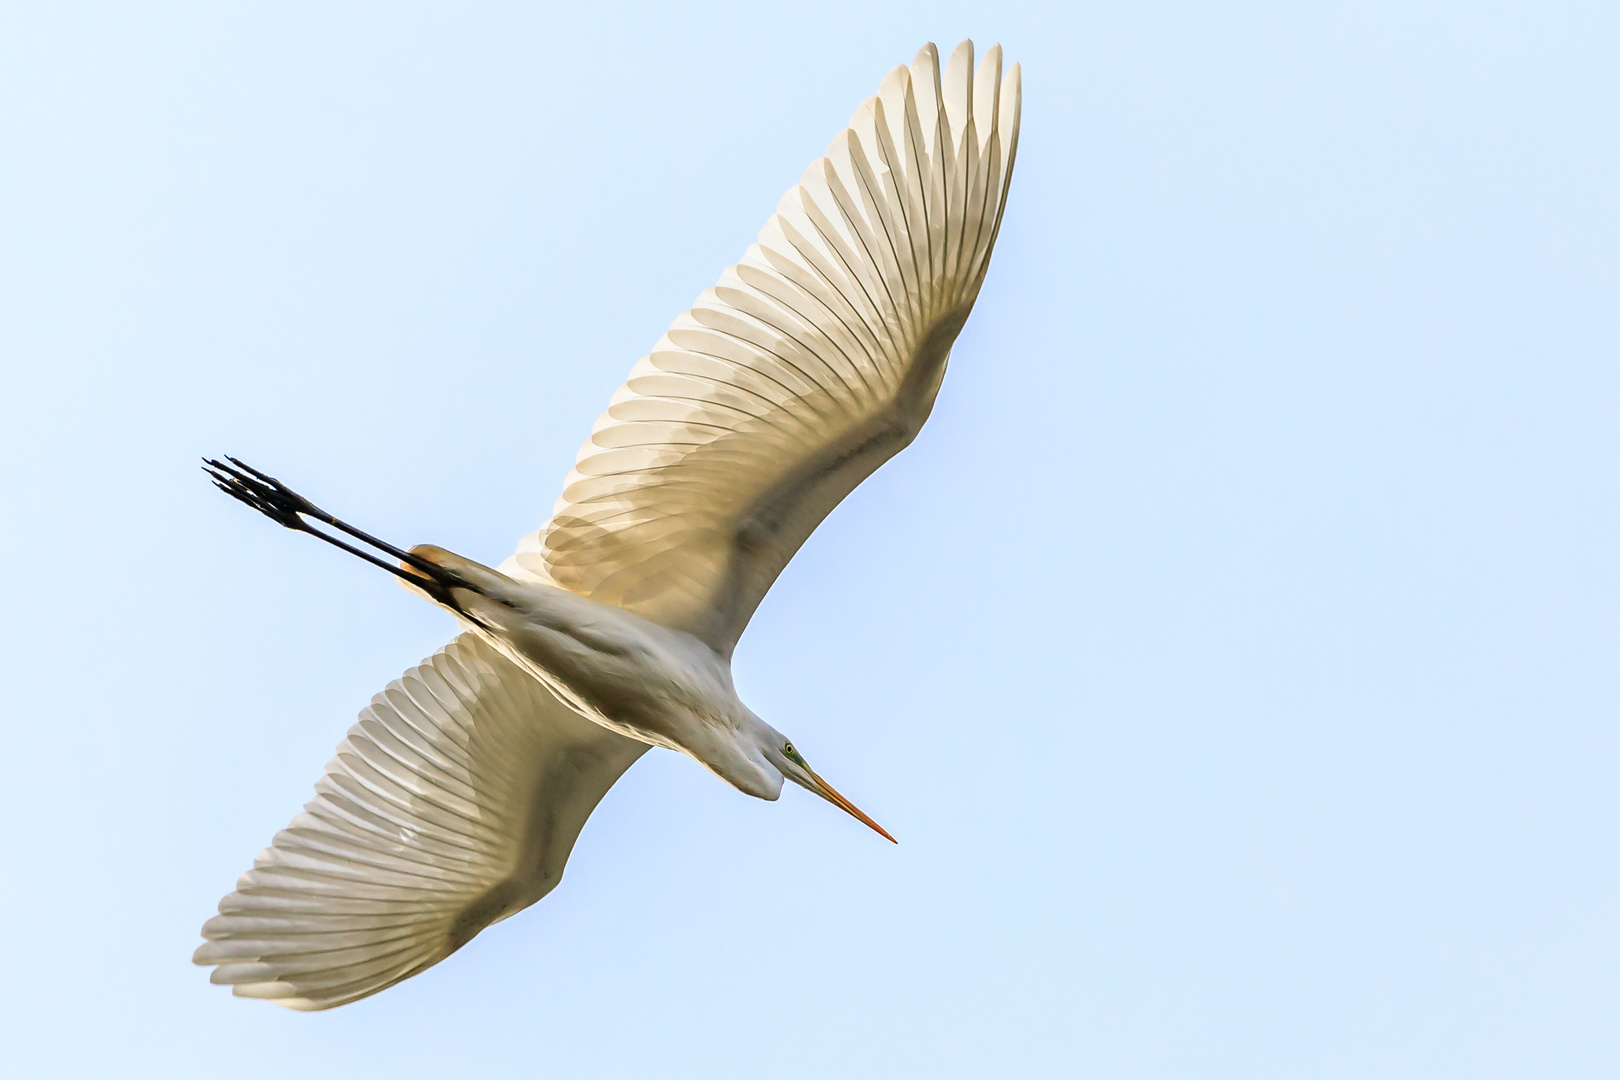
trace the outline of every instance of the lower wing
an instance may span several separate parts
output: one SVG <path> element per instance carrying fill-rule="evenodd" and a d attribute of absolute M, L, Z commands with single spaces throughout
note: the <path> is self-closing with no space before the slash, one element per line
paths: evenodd
<path fill-rule="evenodd" d="M 234 993 L 301 1010 L 326 1009 L 371 995 L 442 960 L 487 926 L 541 899 L 556 885 L 583 824 L 607 791 L 648 747 L 587 721 L 474 634 L 463 635 L 383 690 L 362 713 L 316 785 L 316 795 L 258 858 L 206 925 L 194 962 L 215 967 L 211 981 L 232 986 Z"/>

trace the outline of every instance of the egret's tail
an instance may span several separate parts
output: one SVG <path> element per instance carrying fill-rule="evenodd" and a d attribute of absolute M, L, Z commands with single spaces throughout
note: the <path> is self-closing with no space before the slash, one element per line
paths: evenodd
<path fill-rule="evenodd" d="M 229 455 L 223 460 L 205 459 L 204 469 L 218 488 L 287 528 L 305 532 L 386 570 L 435 601 L 461 614 L 452 589 L 480 590 L 477 584 L 464 578 L 453 569 L 380 540 L 331 515 L 274 478 Z M 328 525 L 399 561 L 391 562 L 313 526 L 309 519 Z"/>

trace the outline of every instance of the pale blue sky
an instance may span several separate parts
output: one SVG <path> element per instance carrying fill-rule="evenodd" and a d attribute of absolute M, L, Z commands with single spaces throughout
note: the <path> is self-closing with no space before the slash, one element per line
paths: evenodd
<path fill-rule="evenodd" d="M 19 4 L 0 7 L 0 474 L 8 669 L 0 775 L 0 1070 L 14 1076 L 1101 1077 L 1611 1077 L 1620 1072 L 1620 66 L 1620 9 L 1613 4 L 879 4 L 665 6 Z M 558 892 L 421 977 L 334 1013 L 304 1016 L 233 998 L 188 962 L 201 921 L 307 795 L 335 743 L 372 693 L 450 636 L 451 621 L 362 564 L 268 525 L 205 484 L 198 455 L 237 453 L 382 536 L 496 561 L 544 517 L 591 418 L 671 318 L 738 256 L 786 189 L 893 64 L 965 36 L 1002 44 L 1025 70 L 1024 134 L 1000 248 L 928 429 L 830 518 L 776 585 L 738 651 L 742 695 L 902 841 L 897 849 L 797 789 L 765 805 L 665 751 L 644 758 L 594 815 Z"/>

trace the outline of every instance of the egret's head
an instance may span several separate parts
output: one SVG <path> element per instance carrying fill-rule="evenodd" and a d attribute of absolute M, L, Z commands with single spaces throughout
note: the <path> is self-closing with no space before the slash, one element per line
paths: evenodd
<path fill-rule="evenodd" d="M 783 777 L 796 783 L 845 811 L 891 841 L 897 843 L 891 835 L 852 803 L 823 780 L 809 766 L 792 742 L 772 729 L 773 739 L 760 745 L 763 755 L 779 770 Z"/>

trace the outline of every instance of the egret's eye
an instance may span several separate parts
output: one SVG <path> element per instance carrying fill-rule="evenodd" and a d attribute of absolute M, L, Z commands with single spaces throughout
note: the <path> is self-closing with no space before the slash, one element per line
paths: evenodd
<path fill-rule="evenodd" d="M 791 756 L 795 753 L 794 747 L 790 742 L 784 745 L 784 753 Z"/>

